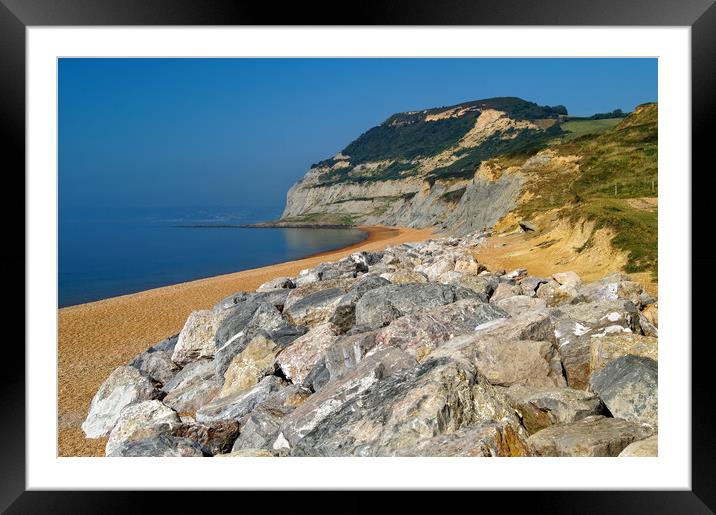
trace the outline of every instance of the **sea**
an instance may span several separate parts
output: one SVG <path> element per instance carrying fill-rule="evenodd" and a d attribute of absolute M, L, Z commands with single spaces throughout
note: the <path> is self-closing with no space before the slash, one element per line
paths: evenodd
<path fill-rule="evenodd" d="M 353 228 L 322 229 L 304 228 L 248 228 L 235 226 L 276 219 L 281 215 L 282 206 L 261 208 L 202 208 L 192 207 L 125 209 L 61 209 L 58 218 L 58 306 L 64 307 L 188 281 L 294 260 L 321 252 L 337 249 L 363 240 L 368 234 Z"/>

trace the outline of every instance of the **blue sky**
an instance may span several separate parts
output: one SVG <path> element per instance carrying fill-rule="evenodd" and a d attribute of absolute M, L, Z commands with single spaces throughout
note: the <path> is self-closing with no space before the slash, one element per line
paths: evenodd
<path fill-rule="evenodd" d="M 657 100 L 657 59 L 69 59 L 59 61 L 59 208 L 178 207 L 245 207 L 282 205 L 289 186 L 303 175 L 311 164 L 334 154 L 367 129 L 382 122 L 392 113 L 446 105 L 495 96 L 516 96 L 542 104 L 564 104 L 572 115 L 588 115 L 620 108 L 628 112 L 640 103 Z"/>

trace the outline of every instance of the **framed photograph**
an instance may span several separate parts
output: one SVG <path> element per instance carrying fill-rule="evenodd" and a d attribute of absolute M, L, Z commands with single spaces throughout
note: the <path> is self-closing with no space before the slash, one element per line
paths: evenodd
<path fill-rule="evenodd" d="M 539 512 L 712 513 L 716 506 L 709 372 L 713 352 L 692 326 L 709 304 L 692 297 L 692 269 L 704 284 L 712 261 L 692 254 L 692 234 L 708 235 L 709 213 L 694 217 L 691 208 L 711 205 L 692 198 L 692 169 L 702 169 L 694 193 L 708 194 L 707 135 L 713 109 L 716 9 L 711 2 L 563 2 L 397 3 L 357 6 L 350 25 L 307 5 L 285 10 L 233 2 L 0 1 L 0 40 L 4 155 L 9 156 L 6 219 L 20 240 L 4 253 L 10 284 L 25 270 L 24 349 L 8 338 L 4 385 L 1 392 L 4 439 L 0 507 L 8 513 L 126 511 L 137 503 L 136 490 L 468 490 L 494 496 L 511 489 Z"/>

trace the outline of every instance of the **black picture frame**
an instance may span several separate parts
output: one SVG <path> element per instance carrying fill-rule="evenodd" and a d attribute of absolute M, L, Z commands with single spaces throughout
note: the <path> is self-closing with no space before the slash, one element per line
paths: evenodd
<path fill-rule="evenodd" d="M 6 199 L 1 203 L 7 244 L 0 254 L 9 292 L 20 291 L 21 274 L 9 272 L 25 269 L 25 226 L 17 223 L 18 213 L 24 213 L 25 168 L 25 28 L 34 26 L 145 25 L 516 25 L 691 26 L 692 116 L 692 166 L 691 181 L 698 179 L 698 188 L 692 188 L 692 235 L 709 235 L 712 218 L 698 214 L 698 207 L 709 206 L 709 184 L 714 183 L 709 130 L 716 112 L 713 92 L 716 88 L 716 7 L 711 0 L 605 0 L 569 0 L 411 1 L 364 2 L 344 5 L 343 15 L 336 5 L 280 4 L 211 0 L 0 0 L 0 125 L 3 129 L 2 152 Z M 713 513 L 716 509 L 716 445 L 711 434 L 716 418 L 710 401 L 712 384 L 713 343 L 700 337 L 692 324 L 692 342 L 665 342 L 692 351 L 692 491 L 657 491 L 513 492 L 508 495 L 510 505 L 528 507 L 531 512 L 608 513 Z M 138 492 L 85 492 L 25 491 L 25 352 L 18 342 L 25 337 L 17 312 L 6 309 L 6 322 L 23 332 L 14 338 L 5 333 L 0 401 L 0 509 L 12 513 L 101 513 L 145 511 Z M 162 510 L 188 510 L 197 497 L 181 491 L 162 498 Z M 710 302 L 697 302 L 698 291 L 692 292 L 692 300 L 692 321 L 708 320 Z M 716 258 L 692 251 L 693 271 L 712 271 Z M 481 504 L 491 499 L 505 503 L 505 492 L 478 492 Z M 374 509 L 364 497 L 352 496 L 350 510 Z M 329 506 L 340 493 L 327 493 L 321 502 Z M 304 493 L 292 493 L 292 505 L 302 505 Z M 212 504 L 224 501 L 229 494 L 213 492 Z M 687 271 L 674 271 L 692 283 Z M 280 500 L 271 500 L 270 504 L 280 510 Z M 17 294 L 10 299 L 15 307 L 19 301 Z M 422 502 L 423 496 L 413 495 L 412 500 Z"/>

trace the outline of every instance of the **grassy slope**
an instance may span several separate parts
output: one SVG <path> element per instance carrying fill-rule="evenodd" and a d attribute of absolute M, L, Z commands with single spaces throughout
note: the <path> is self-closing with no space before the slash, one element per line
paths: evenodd
<path fill-rule="evenodd" d="M 558 170 L 542 170 L 531 177 L 531 188 L 536 194 L 518 208 L 519 215 L 527 217 L 555 208 L 573 220 L 583 218 L 595 220 L 598 227 L 610 227 L 617 233 L 612 243 L 630 254 L 626 272 L 651 271 L 655 278 L 658 260 L 657 221 L 657 209 L 634 208 L 627 199 L 657 197 L 657 104 L 649 104 L 636 109 L 634 113 L 606 132 L 582 136 L 553 147 L 561 156 L 575 155 L 579 157 L 579 171 L 562 173 Z"/>
<path fill-rule="evenodd" d="M 571 120 L 561 124 L 562 130 L 568 133 L 567 139 L 570 140 L 589 134 L 601 133 L 613 128 L 623 120 L 623 118 L 608 118 L 610 119 L 586 120 Z"/>

